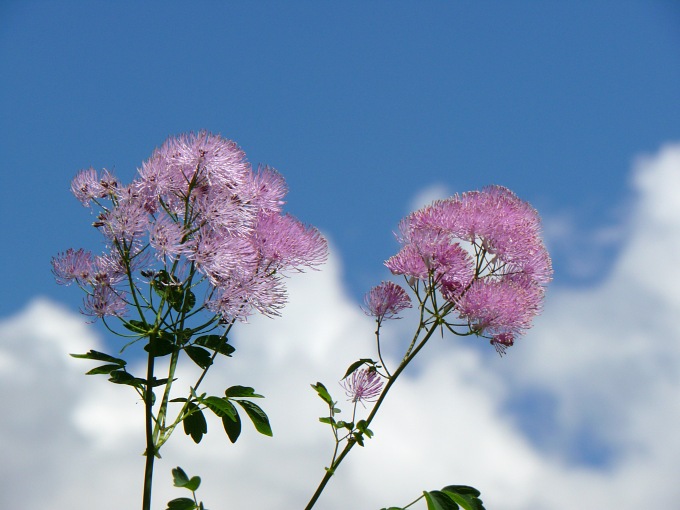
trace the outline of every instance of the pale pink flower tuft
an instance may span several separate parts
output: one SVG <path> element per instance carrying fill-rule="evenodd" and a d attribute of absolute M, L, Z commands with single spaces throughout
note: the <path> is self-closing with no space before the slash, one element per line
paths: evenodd
<path fill-rule="evenodd" d="M 397 318 L 397 314 L 403 310 L 412 306 L 410 298 L 404 289 L 392 282 L 383 282 L 369 291 L 366 295 L 364 300 L 365 304 L 365 312 L 369 315 L 375 317 L 379 322 L 384 319 Z"/>
<path fill-rule="evenodd" d="M 155 249 L 157 258 L 162 259 L 168 256 L 174 258 L 185 251 L 185 247 L 183 246 L 184 232 L 181 226 L 167 216 L 164 216 L 155 222 L 149 225 L 150 229 L 149 234 L 149 243 L 151 247 Z"/>
<path fill-rule="evenodd" d="M 75 281 L 81 284 L 85 284 L 90 280 L 93 270 L 93 263 L 92 254 L 82 249 L 74 250 L 70 248 L 66 252 L 58 254 L 58 256 L 52 258 L 52 271 L 58 284 L 63 285 L 69 285 Z"/>
<path fill-rule="evenodd" d="M 96 170 L 92 168 L 80 170 L 71 183 L 71 190 L 74 195 L 84 206 L 89 207 L 92 200 L 106 195 L 106 193 L 102 185 L 100 184 L 99 177 Z"/>
<path fill-rule="evenodd" d="M 124 299 L 119 292 L 115 291 L 108 285 L 102 285 L 100 286 L 95 286 L 92 293 L 87 296 L 84 301 L 84 314 L 100 318 L 107 316 L 122 316 L 126 314 L 127 305 Z"/>
<path fill-rule="evenodd" d="M 254 234 L 254 242 L 265 266 L 275 269 L 291 269 L 300 270 L 304 267 L 313 267 L 325 262 L 327 255 L 327 243 L 325 239 L 316 228 L 306 226 L 291 215 L 269 214 L 260 214 Z"/>
<path fill-rule="evenodd" d="M 382 391 L 383 381 L 375 369 L 370 368 L 356 370 L 340 383 L 352 403 L 371 401 L 375 401 Z"/>

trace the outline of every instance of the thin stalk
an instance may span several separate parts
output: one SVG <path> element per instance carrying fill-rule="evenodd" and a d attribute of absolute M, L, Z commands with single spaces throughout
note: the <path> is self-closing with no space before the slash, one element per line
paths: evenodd
<path fill-rule="evenodd" d="M 427 332 L 419 344 L 407 355 L 389 380 L 379 398 L 376 402 L 371 412 L 366 420 L 366 426 L 368 427 L 374 418 L 377 412 L 392 386 L 406 367 L 424 346 L 438 327 L 440 323 L 435 323 Z M 326 473 L 306 507 L 305 510 L 311 510 L 314 506 L 331 478 L 344 459 L 357 442 L 350 439 L 343 450 L 332 465 L 326 469 Z M 418 328 L 418 332 L 422 330 L 422 322 Z"/>
<path fill-rule="evenodd" d="M 381 320 L 376 320 L 377 324 L 375 332 L 378 356 L 383 368 L 390 379 L 392 376 L 389 371 L 386 364 L 383 359 L 381 353 L 380 338 L 380 334 Z"/>

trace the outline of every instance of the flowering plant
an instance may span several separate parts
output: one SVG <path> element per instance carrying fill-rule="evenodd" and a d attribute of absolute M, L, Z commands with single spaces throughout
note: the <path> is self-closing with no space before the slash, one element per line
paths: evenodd
<path fill-rule="evenodd" d="M 254 173 L 237 144 L 205 132 L 168 139 L 140 168 L 138 178 L 125 187 L 108 171 L 83 170 L 73 179 L 71 190 L 84 206 L 98 209 L 94 226 L 104 235 L 107 251 L 100 255 L 70 248 L 52 259 L 53 274 L 59 284 L 77 284 L 85 293 L 82 313 L 101 320 L 110 331 L 128 341 L 120 349 L 142 345 L 147 359 L 146 375 L 132 375 L 124 358 L 93 350 L 72 356 L 103 362 L 86 374 L 105 374 L 111 382 L 133 388 L 144 403 L 146 444 L 142 510 L 150 510 L 154 460 L 178 424 L 198 444 L 207 430 L 204 410 L 218 415 L 231 442 L 241 435 L 241 410 L 260 434 L 273 435 L 267 415 L 252 399 L 263 398 L 251 387 L 236 385 L 226 389 L 223 397 L 198 392 L 202 382 L 217 356 L 232 356 L 236 349 L 228 342 L 231 329 L 254 313 L 277 317 L 286 300 L 284 274 L 316 267 L 326 260 L 327 244 L 320 232 L 281 212 L 287 190 L 283 176 L 263 165 Z M 391 387 L 436 331 L 487 338 L 500 354 L 504 354 L 540 310 L 545 285 L 552 276 L 550 259 L 540 238 L 540 221 L 536 211 L 505 188 L 495 186 L 437 202 L 406 217 L 399 226 L 402 249 L 385 263 L 393 274 L 404 276 L 405 287 L 385 281 L 366 294 L 365 312 L 376 320 L 377 360 L 363 357 L 348 367 L 340 384 L 354 407 L 350 421 L 338 420 L 338 403 L 320 381 L 312 386 L 329 411 L 319 420 L 330 427 L 335 445 L 330 462 L 306 509 L 311 509 L 349 451 L 374 435 L 369 427 Z M 415 296 L 418 321 L 411 341 L 396 368 L 387 366 L 381 352 L 382 325 L 413 305 L 406 288 Z M 428 509 L 483 509 L 477 489 L 453 484 L 438 491 L 426 491 L 412 503 L 389 510 L 408 508 L 424 498 Z M 193 498 L 178 498 L 168 502 L 168 510 L 205 509 L 195 496 L 201 480 L 178 467 L 173 470 L 174 485 L 190 490 Z M 201 375 L 178 397 L 173 397 L 179 360 L 199 366 Z M 168 358 L 167 373 L 157 378 L 157 358 Z"/>

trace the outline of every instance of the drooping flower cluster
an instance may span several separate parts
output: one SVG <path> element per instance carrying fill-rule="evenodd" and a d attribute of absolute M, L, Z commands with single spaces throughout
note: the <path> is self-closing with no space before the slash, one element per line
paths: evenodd
<path fill-rule="evenodd" d="M 513 344 L 515 336 L 529 328 L 533 318 L 540 310 L 544 294 L 544 285 L 550 281 L 552 274 L 551 260 L 540 237 L 540 218 L 535 210 L 509 190 L 499 186 L 492 186 L 476 192 L 469 192 L 436 202 L 407 216 L 400 224 L 399 242 L 403 245 L 400 251 L 384 263 L 395 274 L 405 275 L 414 284 L 419 281 L 437 289 L 449 305 L 449 311 L 455 312 L 474 331 L 491 339 L 492 344 L 502 351 Z"/>
<path fill-rule="evenodd" d="M 352 403 L 361 402 L 374 401 L 380 394 L 383 384 L 381 378 L 375 369 L 371 368 L 365 368 L 356 370 L 340 383 Z"/>
<path fill-rule="evenodd" d="M 282 211 L 287 188 L 283 177 L 273 169 L 262 165 L 255 173 L 242 151 L 234 142 L 206 132 L 171 137 L 143 163 L 137 178 L 125 187 L 108 171 L 83 170 L 72 180 L 71 191 L 87 207 L 98 206 L 100 210 L 94 225 L 106 237 L 109 253 L 96 257 L 82 250 L 68 250 L 52 259 L 53 271 L 59 284 L 76 283 L 88 291 L 84 312 L 94 316 L 123 315 L 126 302 L 130 299 L 124 285 L 134 285 L 129 276 L 154 275 L 160 270 L 188 274 L 195 270 L 208 282 L 204 305 L 227 320 L 243 320 L 255 311 L 275 316 L 287 300 L 281 274 L 287 270 L 299 271 L 322 264 L 327 257 L 327 243 L 319 232 Z"/>

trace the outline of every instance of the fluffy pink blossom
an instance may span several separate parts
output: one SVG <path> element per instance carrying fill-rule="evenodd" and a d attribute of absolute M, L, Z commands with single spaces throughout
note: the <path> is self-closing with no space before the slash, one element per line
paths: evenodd
<path fill-rule="evenodd" d="M 174 257 L 183 253 L 186 249 L 183 244 L 184 236 L 184 229 L 169 217 L 166 214 L 155 222 L 150 224 L 149 239 L 150 246 L 155 249 L 157 257 L 161 260 L 167 256 Z"/>
<path fill-rule="evenodd" d="M 280 311 L 287 302 L 287 295 L 281 278 L 276 275 L 260 273 L 238 278 L 230 278 L 217 287 L 214 295 L 206 304 L 208 309 L 221 315 L 225 320 L 230 322 L 235 320 L 246 321 L 249 316 L 256 311 L 266 316 L 271 317 L 280 315 Z"/>
<path fill-rule="evenodd" d="M 375 401 L 382 391 L 383 382 L 376 370 L 371 368 L 365 368 L 356 370 L 340 383 L 350 400 L 354 403 L 358 402 Z"/>
<path fill-rule="evenodd" d="M 461 317 L 467 319 L 474 330 L 491 334 L 508 333 L 519 334 L 530 327 L 533 317 L 539 313 L 544 293 L 544 288 L 527 278 L 504 278 L 499 280 L 483 279 L 476 280 L 457 302 L 456 307 Z"/>
<path fill-rule="evenodd" d="M 95 286 L 92 293 L 87 295 L 84 301 L 84 305 L 83 314 L 101 318 L 108 316 L 123 316 L 126 312 L 127 305 L 120 291 L 116 291 L 108 285 L 103 285 L 99 286 Z"/>
<path fill-rule="evenodd" d="M 100 181 L 97 171 L 93 168 L 88 168 L 80 171 L 72 181 L 71 186 L 71 190 L 74 195 L 84 206 L 89 207 L 91 200 L 104 196 L 106 193 Z"/>
<path fill-rule="evenodd" d="M 494 345 L 507 347 L 514 342 L 514 337 L 530 327 L 533 317 L 539 313 L 544 293 L 544 286 L 552 277 L 551 261 L 540 237 L 540 218 L 535 210 L 509 190 L 499 186 L 492 186 L 479 191 L 464 193 L 445 200 L 440 200 L 407 216 L 400 224 L 398 239 L 403 246 L 398 253 L 386 261 L 386 265 L 393 273 L 434 285 L 453 306 L 452 311 L 469 323 L 471 328 L 479 334 L 490 335 L 495 339 Z"/>
<path fill-rule="evenodd" d="M 94 316 L 122 313 L 123 307 L 112 296 L 121 295 L 119 287 L 131 284 L 125 276 L 128 267 L 134 282 L 137 273 L 154 274 L 160 269 L 182 271 L 193 267 L 208 281 L 205 294 L 208 307 L 228 320 L 242 320 L 255 311 L 268 315 L 276 315 L 287 299 L 281 275 L 286 271 L 315 267 L 326 260 L 328 244 L 318 231 L 281 212 L 287 190 L 284 178 L 273 169 L 263 166 L 254 173 L 237 143 L 204 131 L 169 138 L 140 166 L 138 178 L 123 187 L 114 176 L 105 170 L 100 174 L 91 169 L 81 171 L 72 182 L 72 192 L 87 206 L 95 199 L 100 209 L 94 225 L 105 235 L 110 252 L 97 259 L 97 267 L 72 251 L 53 259 L 53 270 L 60 284 L 75 281 L 94 286 L 84 309 Z"/>
<path fill-rule="evenodd" d="M 92 254 L 82 249 L 74 250 L 70 247 L 66 252 L 58 254 L 57 256 L 52 258 L 52 271 L 58 284 L 63 285 L 69 285 L 75 281 L 81 284 L 85 284 L 90 280 L 93 270 L 93 263 Z"/>
<path fill-rule="evenodd" d="M 280 212 L 285 202 L 284 199 L 288 191 L 287 185 L 283 176 L 274 169 L 267 166 L 260 166 L 257 173 L 251 174 L 252 176 L 249 185 L 250 186 L 254 204 L 261 211 L 267 214 Z"/>
<path fill-rule="evenodd" d="M 291 215 L 269 214 L 260 214 L 253 236 L 254 244 L 260 254 L 263 265 L 270 266 L 275 269 L 291 269 L 300 270 L 304 267 L 313 267 L 325 262 L 327 255 L 327 243 L 325 239 L 316 228 L 306 226 Z"/>
<path fill-rule="evenodd" d="M 142 201 L 138 200 L 126 200 L 120 202 L 107 211 L 103 211 L 99 216 L 95 226 L 100 227 L 103 234 L 110 240 L 120 242 L 130 243 L 141 235 L 146 233 L 148 229 L 150 219 Z"/>
<path fill-rule="evenodd" d="M 380 321 L 384 319 L 396 318 L 397 314 L 407 308 L 411 307 L 411 301 L 408 295 L 402 287 L 391 282 L 383 282 L 369 291 L 366 295 L 364 300 L 365 304 L 365 312 Z"/>

